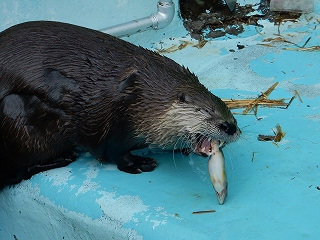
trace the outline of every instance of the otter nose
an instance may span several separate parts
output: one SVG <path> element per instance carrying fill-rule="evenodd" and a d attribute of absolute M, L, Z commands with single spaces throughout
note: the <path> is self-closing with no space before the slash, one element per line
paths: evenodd
<path fill-rule="evenodd" d="M 220 124 L 220 128 L 226 133 L 229 135 L 233 135 L 237 130 L 237 129 L 236 125 L 228 123 L 226 120 L 225 122 L 224 122 Z"/>

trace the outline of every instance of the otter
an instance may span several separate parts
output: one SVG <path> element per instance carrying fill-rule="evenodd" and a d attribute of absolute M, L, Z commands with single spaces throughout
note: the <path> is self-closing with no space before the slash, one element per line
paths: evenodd
<path fill-rule="evenodd" d="M 139 173 L 153 170 L 158 165 L 155 159 L 131 154 L 133 150 L 142 149 L 148 147 L 192 152 L 208 157 L 212 140 L 228 143 L 235 141 L 239 138 L 240 132 L 234 117 L 224 102 L 200 83 L 197 77 L 186 68 L 172 60 L 159 54 L 98 31 L 66 23 L 46 21 L 34 21 L 16 25 L 7 29 L 0 33 L 0 187 L 17 183 L 39 172 L 53 168 L 65 166 L 77 159 L 77 149 L 87 151 L 98 160 L 115 162 L 119 170 L 131 173 Z"/>

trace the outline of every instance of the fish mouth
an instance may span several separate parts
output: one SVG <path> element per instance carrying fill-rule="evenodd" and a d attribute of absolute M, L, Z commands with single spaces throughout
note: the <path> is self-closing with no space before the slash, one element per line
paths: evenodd
<path fill-rule="evenodd" d="M 212 148 L 213 144 L 211 144 L 213 140 L 214 141 L 218 141 L 219 145 L 219 149 L 220 148 L 224 145 L 224 141 L 208 137 L 200 135 L 198 137 L 197 135 L 197 140 L 195 145 L 194 152 L 199 155 L 205 157 L 211 156 L 214 152 L 216 150 Z"/>
<path fill-rule="evenodd" d="M 225 201 L 226 197 L 227 199 L 228 191 L 228 183 L 226 183 L 226 187 L 220 192 L 215 191 L 216 193 L 217 198 L 220 205 L 222 205 Z"/>

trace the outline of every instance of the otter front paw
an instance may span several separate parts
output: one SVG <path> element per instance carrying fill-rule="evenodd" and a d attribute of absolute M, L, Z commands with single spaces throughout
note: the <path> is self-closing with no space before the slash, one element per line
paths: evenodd
<path fill-rule="evenodd" d="M 138 156 L 132 155 L 131 154 L 126 156 L 126 159 L 128 163 L 128 165 L 122 166 L 118 166 L 118 169 L 125 172 L 133 174 L 136 174 L 144 172 L 148 172 L 153 171 L 156 166 L 157 168 L 157 162 L 155 159 L 151 158 Z"/>

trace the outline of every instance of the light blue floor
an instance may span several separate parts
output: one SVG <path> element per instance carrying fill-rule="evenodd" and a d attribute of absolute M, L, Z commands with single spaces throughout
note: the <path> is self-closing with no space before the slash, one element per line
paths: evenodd
<path fill-rule="evenodd" d="M 256 97 L 276 82 L 281 82 L 271 95 L 270 99 L 291 98 L 297 89 L 304 102 L 295 99 L 288 109 L 272 108 L 259 108 L 258 119 L 252 115 L 235 115 L 243 132 L 240 140 L 224 148 L 229 186 L 229 195 L 224 205 L 219 206 L 207 172 L 207 159 L 193 155 L 186 157 L 169 152 L 163 153 L 144 153 L 158 159 L 159 165 L 154 172 L 132 175 L 118 171 L 114 165 L 98 162 L 87 154 L 65 168 L 51 170 L 37 175 L 14 187 L 3 190 L 0 194 L 0 239 L 190 239 L 318 239 L 320 235 L 320 188 L 320 136 L 320 59 L 319 50 L 299 51 L 309 37 L 305 48 L 320 46 L 320 0 L 315 0 L 315 13 L 305 14 L 296 22 L 287 22 L 280 25 L 280 35 L 285 41 L 279 41 L 278 28 L 267 21 L 263 21 L 264 28 L 249 29 L 240 37 L 224 38 L 211 40 L 201 49 L 191 46 L 165 55 L 188 67 L 198 75 L 201 82 L 221 98 L 243 99 Z M 28 1 L 5 1 L 0 9 L 0 31 L 16 23 L 33 19 L 45 19 L 65 21 L 98 29 L 108 26 L 97 20 L 104 15 L 103 22 L 108 20 L 107 8 L 95 13 L 101 1 L 89 6 L 83 1 L 74 1 L 75 9 L 68 7 L 68 12 L 57 14 L 64 5 L 59 0 L 57 7 L 43 6 L 38 9 L 49 9 L 53 16 L 49 17 L 44 13 L 31 13 L 19 7 L 19 3 L 31 8 Z M 125 39 L 153 50 L 178 46 L 184 41 L 197 42 L 189 37 L 183 28 L 181 21 L 176 15 L 173 23 L 162 31 L 141 33 Z M 277 146 L 270 142 L 257 141 L 258 134 L 272 135 L 278 123 L 287 134 Z M 16 10 L 12 16 L 9 10 L 3 15 L 4 4 L 14 4 Z M 125 9 L 132 1 L 119 1 L 116 7 Z M 195 215 L 191 212 L 213 209 L 217 212 Z M 150 4 L 151 12 L 132 17 L 138 18 L 146 16 L 155 11 L 155 4 Z M 238 43 L 245 45 L 245 49 L 237 50 Z M 112 25 L 116 24 L 112 16 Z M 68 15 L 74 12 L 76 16 Z M 273 41 L 266 42 L 271 37 Z"/>

